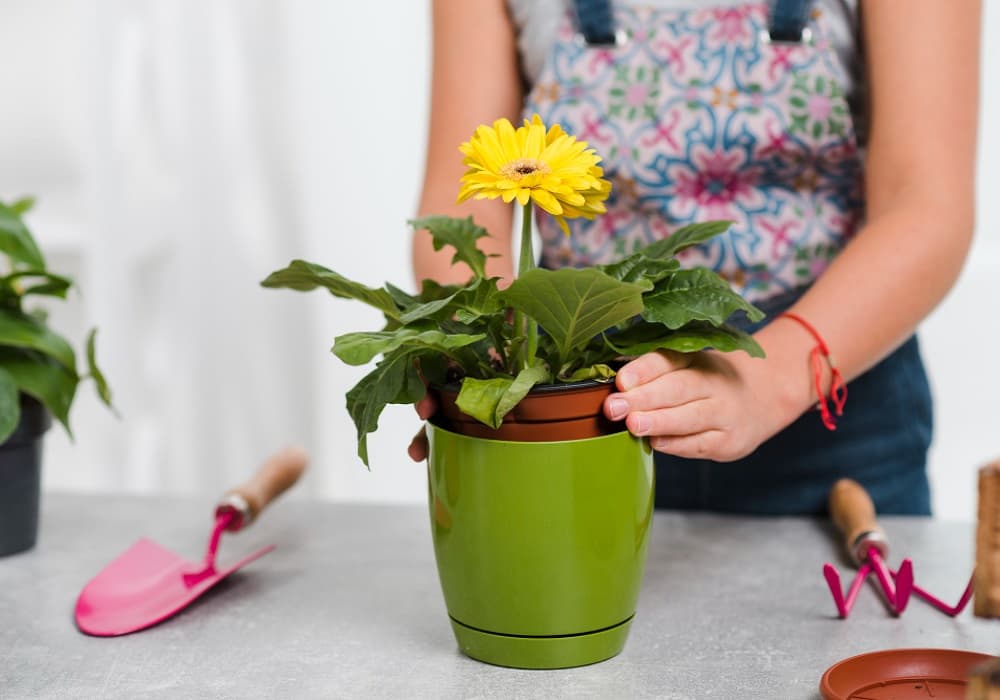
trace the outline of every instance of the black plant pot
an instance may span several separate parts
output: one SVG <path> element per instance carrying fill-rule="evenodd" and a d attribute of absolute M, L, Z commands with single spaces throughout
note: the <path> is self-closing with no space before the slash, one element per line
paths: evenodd
<path fill-rule="evenodd" d="M 37 538 L 40 495 L 42 436 L 52 423 L 47 410 L 35 399 L 22 394 L 21 405 L 21 420 L 16 430 L 0 447 L 0 556 L 14 554 L 32 548 Z"/>

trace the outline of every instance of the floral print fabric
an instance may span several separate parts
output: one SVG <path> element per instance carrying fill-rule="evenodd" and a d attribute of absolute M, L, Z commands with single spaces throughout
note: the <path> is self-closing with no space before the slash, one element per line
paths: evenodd
<path fill-rule="evenodd" d="M 615 5 L 616 21 L 628 40 L 620 47 L 587 47 L 578 40 L 572 18 L 567 15 L 549 59 L 526 104 L 526 114 L 538 112 L 547 123 L 559 122 L 569 132 L 596 148 L 614 186 L 606 214 L 591 221 L 573 220 L 568 238 L 545 214 L 539 217 L 544 266 L 605 264 L 666 236 L 686 223 L 716 219 L 733 221 L 730 232 L 682 254 L 684 264 L 709 266 L 730 281 L 737 290 L 756 302 L 803 287 L 814 281 L 851 236 L 862 217 L 861 162 L 843 89 L 845 68 L 824 38 L 822 14 L 813 13 L 811 41 L 800 44 L 771 43 L 767 38 L 767 4 L 750 4 L 736 7 L 695 9 L 648 9 Z"/>

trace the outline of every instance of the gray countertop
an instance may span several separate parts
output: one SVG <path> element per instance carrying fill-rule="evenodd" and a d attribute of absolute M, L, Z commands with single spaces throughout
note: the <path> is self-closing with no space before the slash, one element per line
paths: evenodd
<path fill-rule="evenodd" d="M 915 599 L 900 620 L 889 617 L 872 588 L 863 591 L 849 620 L 838 621 L 820 569 L 830 559 L 848 574 L 826 525 L 807 519 L 751 519 L 705 515 L 657 514 L 637 617 L 624 653 L 612 660 L 584 668 L 555 671 L 521 671 L 489 666 L 461 656 L 454 642 L 438 586 L 425 509 L 418 507 L 368 506 L 296 501 L 280 502 L 248 532 L 223 538 L 222 562 L 270 542 L 279 549 L 247 567 L 179 616 L 141 633 L 107 640 L 78 634 L 71 619 L 75 596 L 87 580 L 142 534 L 193 560 L 201 556 L 213 506 L 208 500 L 50 494 L 45 498 L 41 540 L 34 551 L 0 560 L 0 698 L 564 698 L 818 698 L 818 678 L 834 661 L 866 651 L 898 647 L 946 647 L 996 653 L 1000 648 L 1000 624 L 974 619 L 969 610 L 952 620 Z M 958 598 L 973 561 L 973 525 L 919 519 L 884 518 L 896 554 L 914 558 L 917 583 L 952 602 Z"/>

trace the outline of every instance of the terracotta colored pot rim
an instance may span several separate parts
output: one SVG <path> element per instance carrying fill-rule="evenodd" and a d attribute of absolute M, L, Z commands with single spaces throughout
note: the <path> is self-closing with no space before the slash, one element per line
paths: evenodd
<path fill-rule="evenodd" d="M 456 404 L 460 385 L 452 384 L 437 388 L 439 411 L 434 420 L 435 425 L 463 435 L 494 440 L 518 442 L 558 442 L 590 438 L 622 432 L 625 428 L 624 422 L 612 422 L 603 414 L 603 404 L 606 397 L 615 391 L 614 383 L 588 380 L 581 382 L 540 386 L 530 392 L 505 416 L 499 428 L 494 429 L 463 413 Z"/>
<path fill-rule="evenodd" d="M 601 434 L 593 437 L 586 437 L 571 439 L 563 439 L 547 441 L 533 440 L 509 439 L 497 436 L 489 437 L 483 437 L 462 432 L 462 426 L 451 424 L 441 425 L 437 418 L 432 418 L 427 422 L 433 425 L 435 430 L 466 438 L 471 438 L 488 442 L 494 442 L 504 444 L 512 444 L 526 442 L 530 442 L 540 446 L 547 445 L 563 445 L 570 443 L 583 442 L 611 438 L 627 432 L 625 426 L 615 432 Z M 485 425 L 483 429 L 490 430 Z"/>

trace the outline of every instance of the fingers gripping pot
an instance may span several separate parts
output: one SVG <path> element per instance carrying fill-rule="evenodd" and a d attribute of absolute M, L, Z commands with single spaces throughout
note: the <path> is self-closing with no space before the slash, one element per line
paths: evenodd
<path fill-rule="evenodd" d="M 427 427 L 429 446 L 429 503 L 434 546 L 441 583 L 452 626 L 462 652 L 474 658 L 498 665 L 527 668 L 555 668 L 584 665 L 612 657 L 623 649 L 636 606 L 646 556 L 653 505 L 654 484 L 652 453 L 647 442 L 600 418 L 602 401 L 614 388 L 611 384 L 588 383 L 540 388 L 529 394 L 496 431 L 466 421 L 454 405 L 455 392 L 439 391 L 441 412 Z"/>

